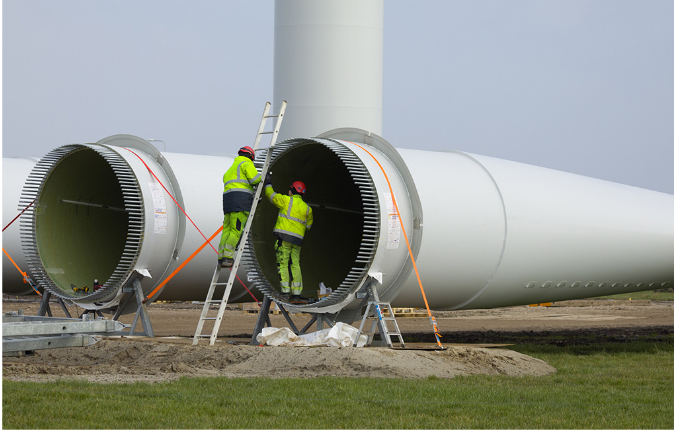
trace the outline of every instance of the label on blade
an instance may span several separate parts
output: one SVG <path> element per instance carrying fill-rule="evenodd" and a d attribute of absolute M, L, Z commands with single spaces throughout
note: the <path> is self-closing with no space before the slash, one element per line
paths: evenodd
<path fill-rule="evenodd" d="M 399 247 L 401 230 L 400 219 L 397 211 L 393 202 L 392 197 L 390 193 L 385 193 L 384 195 L 387 207 L 388 221 L 388 230 L 387 249 L 396 249 Z"/>
<path fill-rule="evenodd" d="M 154 234 L 166 234 L 167 228 L 167 216 L 166 205 L 162 187 L 159 183 L 153 182 L 148 182 L 150 189 L 153 203 L 154 213 Z"/>

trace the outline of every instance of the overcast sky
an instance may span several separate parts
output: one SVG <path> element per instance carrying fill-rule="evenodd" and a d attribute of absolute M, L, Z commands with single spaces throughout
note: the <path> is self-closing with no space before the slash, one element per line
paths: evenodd
<path fill-rule="evenodd" d="M 674 194 L 674 14 L 674 0 L 501 1 L 385 0 L 383 137 L 396 147 L 433 150 L 454 149 L 518 161 Z M 253 142 L 264 102 L 273 98 L 273 0 L 213 0 L 3 0 L 2 157 L 41 156 L 60 145 L 96 141 L 119 132 L 164 140 L 168 151 L 207 154 L 230 152 Z"/>

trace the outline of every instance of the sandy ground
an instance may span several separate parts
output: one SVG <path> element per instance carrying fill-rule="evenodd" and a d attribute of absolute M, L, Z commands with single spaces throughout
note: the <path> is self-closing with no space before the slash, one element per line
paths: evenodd
<path fill-rule="evenodd" d="M 554 373 L 555 369 L 544 362 L 507 349 L 507 344 L 525 341 L 551 343 L 549 335 L 560 335 L 558 344 L 580 344 L 637 339 L 643 337 L 670 337 L 674 332 L 674 302 L 586 300 L 560 303 L 550 307 L 513 307 L 490 310 L 435 312 L 445 350 L 436 350 L 431 326 L 427 317 L 399 317 L 398 321 L 407 345 L 405 350 L 384 348 L 272 347 L 248 346 L 258 315 L 238 309 L 227 309 L 216 346 L 208 346 L 205 340 L 198 346 L 190 345 L 201 311 L 201 305 L 191 303 L 153 304 L 149 309 L 156 338 L 108 338 L 88 347 L 43 350 L 21 358 L 3 357 L 3 378 L 14 380 L 49 381 L 60 379 L 85 379 L 98 382 L 169 381 L 184 376 L 270 377 L 275 378 L 328 376 L 420 378 L 432 375 L 445 378 L 470 374 L 543 375 Z M 3 300 L 3 312 L 23 309 L 25 314 L 36 314 L 38 302 L 23 300 Z M 271 315 L 272 326 L 279 327 L 289 326 L 282 315 Z M 310 316 L 298 314 L 293 316 L 296 325 L 301 328 L 309 321 Z M 55 317 L 64 315 L 57 305 L 52 307 Z M 123 316 L 123 323 L 131 323 L 133 316 Z M 82 311 L 71 307 L 70 312 L 74 315 Z"/>

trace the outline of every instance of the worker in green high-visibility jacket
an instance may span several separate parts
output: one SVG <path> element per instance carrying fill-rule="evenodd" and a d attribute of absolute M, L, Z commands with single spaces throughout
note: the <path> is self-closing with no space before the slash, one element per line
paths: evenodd
<path fill-rule="evenodd" d="M 232 165 L 225 173 L 223 177 L 224 188 L 223 197 L 223 210 L 224 214 L 223 229 L 218 254 L 218 263 L 221 268 L 232 267 L 234 254 L 249 215 L 254 196 L 254 187 L 261 182 L 262 178 L 255 167 L 253 161 L 255 157 L 255 152 L 251 147 L 245 146 L 238 151 L 238 156 Z"/>
<path fill-rule="evenodd" d="M 291 184 L 287 196 L 274 192 L 271 182 L 271 174 L 266 174 L 264 190 L 266 196 L 280 211 L 273 232 L 277 239 L 275 248 L 276 252 L 276 257 L 282 292 L 282 298 L 286 299 L 293 303 L 301 303 L 305 300 L 300 298 L 303 289 L 302 276 L 300 266 L 300 252 L 306 229 L 310 229 L 313 223 L 313 213 L 311 207 L 303 201 L 302 196 L 306 191 L 306 186 L 300 181 L 296 181 Z"/>

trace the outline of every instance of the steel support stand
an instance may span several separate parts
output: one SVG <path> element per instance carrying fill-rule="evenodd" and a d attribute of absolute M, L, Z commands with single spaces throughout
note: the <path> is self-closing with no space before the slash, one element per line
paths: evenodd
<path fill-rule="evenodd" d="M 303 335 L 315 322 L 319 331 L 323 329 L 323 325 L 326 324 L 330 327 L 334 326 L 333 316 L 332 318 L 326 314 L 318 313 L 310 313 L 312 316 L 311 320 L 299 331 L 283 304 L 276 301 L 276 305 L 290 326 L 293 332 L 297 335 Z M 265 295 L 256 324 L 250 345 L 257 345 L 257 337 L 265 326 L 272 327 L 269 317 L 269 311 L 272 299 Z"/>
<path fill-rule="evenodd" d="M 50 302 L 51 293 L 50 292 L 45 290 L 42 295 L 42 296 L 39 309 L 38 308 L 37 316 L 47 316 L 52 317 L 52 315 L 49 302 Z"/>
<path fill-rule="evenodd" d="M 143 327 L 144 335 L 148 337 L 154 337 L 154 334 L 148 313 L 145 304 L 143 303 L 144 297 L 139 278 L 135 278 L 133 281 L 133 288 L 137 303 L 137 310 L 130 331 L 129 336 L 133 336 L 139 316 Z"/>
<path fill-rule="evenodd" d="M 271 299 L 266 295 L 265 295 L 260 309 L 257 321 L 255 326 L 253 335 L 251 339 L 250 345 L 253 346 L 257 345 L 257 337 L 262 331 L 266 324 L 271 328 L 271 323 L 268 315 L 271 303 Z"/>
<path fill-rule="evenodd" d="M 52 317 L 52 313 L 50 305 L 51 293 L 47 291 L 43 292 L 39 309 L 36 316 L 47 316 Z M 56 297 L 56 301 L 64 312 L 67 318 L 72 318 L 70 313 L 62 299 L 60 297 Z"/>

